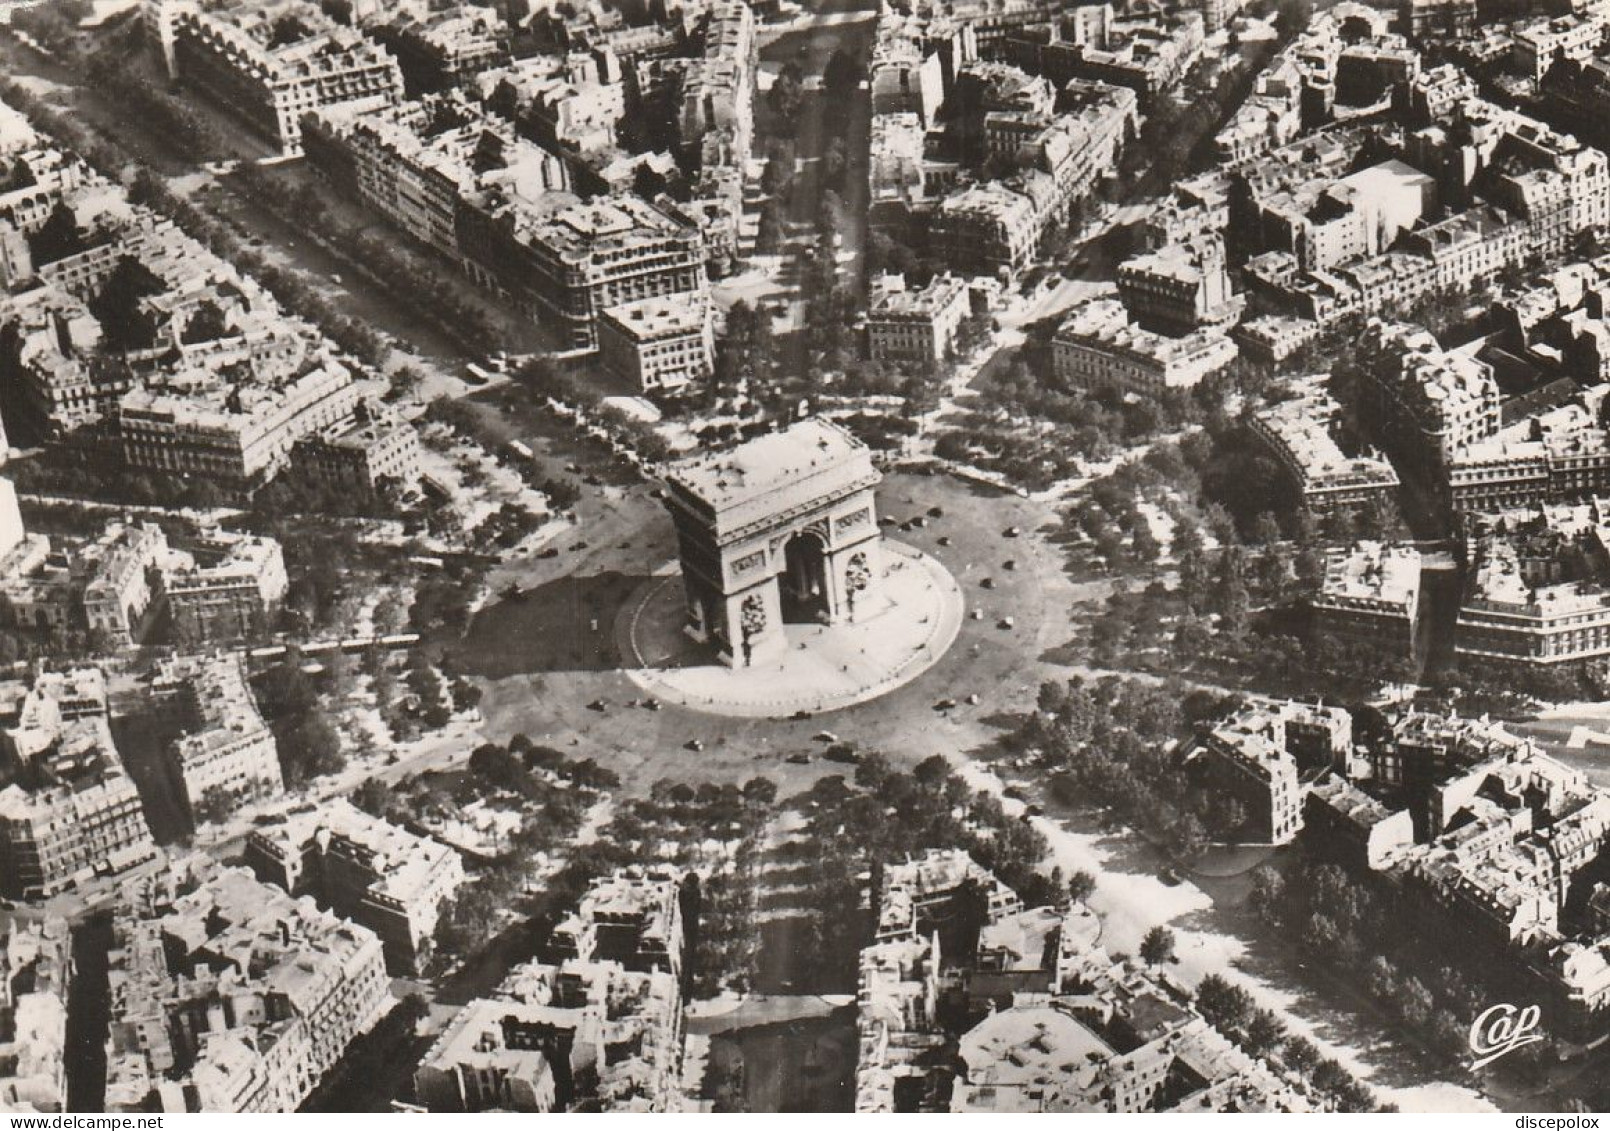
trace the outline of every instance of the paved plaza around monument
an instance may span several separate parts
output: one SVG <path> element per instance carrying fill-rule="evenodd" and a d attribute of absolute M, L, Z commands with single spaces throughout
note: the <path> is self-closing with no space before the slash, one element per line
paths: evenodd
<path fill-rule="evenodd" d="M 938 560 L 909 545 L 884 540 L 883 608 L 854 624 L 829 625 L 786 624 L 787 649 L 780 657 L 748 668 L 732 668 L 720 662 L 711 646 L 692 641 L 683 630 L 687 615 L 680 571 L 675 562 L 662 566 L 622 609 L 616 628 L 618 646 L 634 682 L 657 698 L 703 712 L 743 717 L 765 717 L 836 710 L 876 698 L 911 681 L 938 661 L 955 640 L 964 616 L 964 602 L 958 583 Z"/>

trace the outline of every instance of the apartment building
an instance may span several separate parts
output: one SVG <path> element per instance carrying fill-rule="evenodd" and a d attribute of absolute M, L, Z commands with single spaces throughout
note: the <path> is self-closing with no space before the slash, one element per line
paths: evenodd
<path fill-rule="evenodd" d="M 361 811 L 343 799 L 290 814 L 282 823 L 258 826 L 246 840 L 245 862 L 259 878 L 297 896 L 309 894 L 322 906 L 373 931 L 382 940 L 389 968 L 402 974 L 420 974 L 433 952 L 436 926 L 444 905 L 450 902 L 466 878 L 461 859 L 453 849 Z"/>
<path fill-rule="evenodd" d="M 1114 299 L 1096 299 L 1075 308 L 1060 326 L 1052 342 L 1053 371 L 1061 382 L 1070 387 L 1095 388 L 1110 386 L 1123 391 L 1155 397 L 1169 390 L 1188 389 L 1233 362 L 1239 353 L 1235 342 L 1216 327 L 1205 327 L 1176 338 L 1155 333 L 1134 323 L 1124 305 Z"/>
<path fill-rule="evenodd" d="M 984 890 L 987 916 L 991 921 L 1022 911 L 1021 900 L 1014 891 L 977 863 L 965 851 L 933 849 L 918 857 L 884 866 L 881 890 L 873 893 L 878 919 L 876 938 L 878 942 L 917 937 L 932 932 L 935 914 L 942 914 L 964 885 L 977 885 Z"/>
<path fill-rule="evenodd" d="M 148 26 L 153 26 L 163 46 L 171 78 L 201 92 L 235 112 L 289 155 L 301 153 L 301 119 L 308 111 L 345 104 L 388 105 L 404 96 L 403 76 L 397 61 L 386 49 L 357 30 L 334 23 L 317 5 L 301 0 L 251 0 L 219 7 L 204 6 L 194 0 L 148 0 Z"/>
<path fill-rule="evenodd" d="M 1317 637 L 1349 645 L 1376 649 L 1405 659 L 1411 655 L 1415 641 L 1421 582 L 1421 556 L 1415 548 L 1368 541 L 1330 551 L 1320 589 L 1312 601 L 1314 633 Z"/>
<path fill-rule="evenodd" d="M 1283 56 L 1258 76 L 1248 97 L 1215 137 L 1215 151 L 1221 165 L 1247 162 L 1268 151 L 1288 144 L 1297 138 L 1303 126 L 1303 83 L 1301 73 L 1292 59 Z"/>
<path fill-rule="evenodd" d="M 27 429 L 45 438 L 59 437 L 106 416 L 132 385 L 132 377 L 125 368 L 95 364 L 95 353 L 103 335 L 99 324 L 82 300 L 61 288 L 46 284 L 10 298 L 0 309 L 0 321 L 15 334 L 15 352 L 0 365 L 17 389 L 18 414 Z"/>
<path fill-rule="evenodd" d="M 1261 183 L 1248 174 L 1260 215 L 1257 220 L 1265 237 L 1281 250 L 1291 250 L 1304 270 L 1320 271 L 1352 264 L 1360 259 L 1382 254 L 1434 209 L 1437 199 L 1435 180 L 1395 158 L 1333 181 L 1324 176 L 1283 188 L 1273 188 L 1279 181 Z M 1456 237 L 1452 231 L 1440 238 L 1445 243 Z"/>
<path fill-rule="evenodd" d="M 185 540 L 181 548 L 175 548 L 162 564 L 159 583 L 175 639 L 188 644 L 233 642 L 250 638 L 269 628 L 289 588 L 282 547 L 275 539 L 209 529 Z"/>
<path fill-rule="evenodd" d="M 393 1004 L 380 939 L 372 932 L 258 881 L 245 868 L 225 868 L 200 857 L 192 857 L 127 887 L 126 897 L 114 918 L 109 970 L 110 1022 L 107 1035 L 105 1110 L 112 1112 L 294 1112 L 359 1037 L 368 1032 Z"/>
<path fill-rule="evenodd" d="M 608 154 L 616 151 L 617 132 L 628 112 L 629 86 L 625 67 L 608 47 L 596 47 L 590 52 L 573 51 L 561 57 L 544 55 L 519 60 L 483 78 L 481 85 L 485 104 L 511 116 L 521 134 L 544 146 L 561 146 L 583 154 Z M 651 101 L 651 96 L 640 89 L 639 98 Z"/>
<path fill-rule="evenodd" d="M 29 688 L 14 687 L 4 709 L 0 745 L 9 780 L 0 793 L 0 893 L 12 898 L 40 899 L 57 895 L 97 875 L 114 874 L 151 858 L 157 852 L 137 791 L 114 744 L 107 718 L 105 676 L 96 668 L 40 675 Z"/>
<path fill-rule="evenodd" d="M 1385 870 L 1415 843 L 1413 818 L 1407 809 L 1394 809 L 1374 798 L 1339 773 L 1327 775 L 1314 783 L 1305 794 L 1303 819 L 1304 841 L 1323 855 L 1360 871 Z"/>
<path fill-rule="evenodd" d="M 118 405 L 117 424 L 124 460 L 130 468 L 205 478 L 228 490 L 243 491 L 277 474 L 286 464 L 296 441 L 349 419 L 365 395 L 347 365 L 331 356 L 303 371 L 263 371 L 256 386 L 233 384 L 209 370 L 159 375 L 144 388 L 125 395 Z"/>
<path fill-rule="evenodd" d="M 577 909 L 555 927 L 548 946 L 562 959 L 617 962 L 629 970 L 647 972 L 662 970 L 679 976 L 682 969 L 684 942 L 681 896 L 683 876 L 673 868 L 663 867 L 644 869 L 621 869 L 596 882 L 583 897 Z"/>
<path fill-rule="evenodd" d="M 276 741 L 258 709 L 242 660 L 237 655 L 221 654 L 170 658 L 161 664 L 152 678 L 152 692 L 182 729 L 171 750 L 184 788 L 185 802 L 195 824 L 220 820 L 244 804 L 281 795 L 284 788 Z"/>
<path fill-rule="evenodd" d="M 679 899 L 681 874 L 665 866 L 619 871 L 594 883 L 575 911 L 558 925 L 549 944 L 557 956 L 553 963 L 533 962 L 514 969 L 491 997 L 473 1001 L 453 1019 L 422 1060 L 414 1077 L 418 1098 L 433 1112 L 606 1110 L 611 1111 L 681 1111 L 685 1011 L 677 974 L 684 958 Z"/>
<path fill-rule="evenodd" d="M 920 288 L 907 289 L 903 280 L 883 283 L 880 295 L 868 312 L 866 326 L 869 356 L 875 361 L 912 361 L 927 366 L 936 365 L 951 357 L 961 325 L 971 312 L 970 290 L 963 279 L 944 273 Z"/>
<path fill-rule="evenodd" d="M 1610 588 L 1595 580 L 1533 586 L 1524 580 L 1513 548 L 1500 541 L 1485 546 L 1475 566 L 1458 618 L 1455 641 L 1456 656 L 1491 663 L 1553 664 L 1587 660 L 1610 654 Z"/>
<path fill-rule="evenodd" d="M 1419 462 L 1439 468 L 1447 466 L 1464 449 L 1497 433 L 1501 422 L 1500 394 L 1490 366 L 1467 351 L 1445 351 L 1427 331 L 1406 324 L 1372 323 L 1365 338 L 1379 364 L 1371 366 L 1363 410 L 1369 428 L 1388 446 Z"/>
<path fill-rule="evenodd" d="M 360 402 L 353 418 L 302 439 L 293 448 L 290 461 L 293 472 L 314 482 L 369 498 L 387 486 L 407 487 L 420 479 L 422 450 L 417 431 L 401 414 L 375 400 Z"/>
<path fill-rule="evenodd" d="M 709 9 L 703 30 L 703 50 L 682 77 L 677 126 L 683 148 L 700 155 L 700 166 L 731 166 L 741 169 L 749 157 L 752 142 L 756 49 L 754 13 L 744 0 L 716 0 Z"/>
<path fill-rule="evenodd" d="M 1235 802 L 1244 816 L 1239 827 L 1227 831 L 1235 839 L 1261 843 L 1286 843 L 1303 828 L 1305 791 L 1301 776 L 1316 769 L 1347 765 L 1351 753 L 1353 728 L 1351 716 L 1345 708 L 1310 704 L 1294 700 L 1259 700 L 1252 701 L 1223 719 L 1202 725 L 1180 751 L 1180 760 L 1192 778 L 1215 795 Z"/>
<path fill-rule="evenodd" d="M 1233 294 L 1221 236 L 1210 232 L 1183 244 L 1172 245 L 1128 259 L 1118 269 L 1118 291 L 1123 304 L 1140 326 L 1160 333 L 1184 335 L 1205 327 L 1226 325 L 1238 319 L 1243 301 Z"/>
<path fill-rule="evenodd" d="M 1233 202 L 1240 232 L 1268 251 L 1252 254 L 1246 265 L 1247 280 L 1281 311 L 1326 324 L 1353 313 L 1379 317 L 1405 309 L 1435 291 L 1458 291 L 1485 284 L 1503 269 L 1566 253 L 1581 231 L 1605 224 L 1610 206 L 1610 172 L 1604 154 L 1525 115 L 1484 101 L 1467 83 L 1453 82 L 1440 70 L 1408 80 L 1410 117 L 1427 124 L 1406 130 L 1394 158 L 1367 169 L 1355 169 L 1364 144 L 1380 133 L 1354 126 L 1337 127 L 1294 142 L 1236 169 Z M 1457 208 L 1443 219 L 1425 224 L 1438 204 Z"/>
<path fill-rule="evenodd" d="M 362 394 L 351 369 L 311 327 L 288 317 L 264 290 L 167 222 L 137 208 L 118 207 L 107 225 L 114 238 L 42 268 L 43 286 L 9 308 L 17 319 L 21 344 L 17 375 L 38 427 L 56 436 L 102 419 L 114 425 L 96 433 L 91 441 L 134 469 L 200 477 L 240 493 L 281 471 L 296 440 L 349 418 Z M 116 361 L 99 348 L 104 335 L 88 305 L 119 266 L 133 259 L 163 288 L 138 300 L 153 339 L 149 347 L 119 350 Z M 187 341 L 197 310 L 209 302 L 223 319 L 222 335 Z"/>
<path fill-rule="evenodd" d="M 366 25 L 365 30 L 396 58 L 409 93 L 417 94 L 473 85 L 479 74 L 506 64 L 509 58 L 502 17 L 495 7 L 466 5 L 459 7 L 394 18 Z"/>
<path fill-rule="evenodd" d="M 707 303 L 692 295 L 641 299 L 605 309 L 598 320 L 599 357 L 606 368 L 627 381 L 634 390 L 646 393 L 675 393 L 707 380 L 714 369 L 713 314 Z"/>
<path fill-rule="evenodd" d="M 150 523 L 131 525 L 112 523 L 92 542 L 81 547 L 73 560 L 74 571 L 83 578 L 80 594 L 85 626 L 91 634 L 116 646 L 129 646 L 142 635 L 148 612 L 152 611 L 157 589 L 152 585 L 152 573 L 168 547 L 161 529 Z"/>
<path fill-rule="evenodd" d="M 1256 843 L 1285 843 L 1294 838 L 1301 827 L 1303 797 L 1295 759 L 1289 756 L 1270 730 L 1257 725 L 1258 719 L 1239 717 L 1197 736 L 1184 755 L 1187 767 L 1216 795 L 1231 799 L 1247 813 L 1239 836 Z"/>
<path fill-rule="evenodd" d="M 1576 873 L 1595 859 L 1610 829 L 1610 797 L 1592 787 L 1582 774 L 1529 747 L 1464 768 L 1437 782 L 1431 793 L 1438 819 L 1426 840 L 1405 855 L 1397 869 L 1427 918 L 1452 919 L 1464 928 L 1473 944 L 1500 949 L 1546 940 L 1560 930 L 1560 913 Z"/>
<path fill-rule="evenodd" d="M 1415 80 L 1420 70 L 1420 57 L 1402 37 L 1388 32 L 1388 16 L 1379 9 L 1346 1 L 1316 15 L 1259 77 L 1250 95 L 1215 138 L 1221 162 L 1243 163 L 1293 142 L 1307 125 L 1334 120 L 1345 121 L 1388 108 L 1394 91 Z"/>
<path fill-rule="evenodd" d="M 501 290 L 558 328 L 571 348 L 597 349 L 597 320 L 605 309 L 644 299 L 685 294 L 691 302 L 705 294 L 704 251 L 700 235 L 632 195 L 599 198 L 546 215 L 538 214 L 499 194 L 483 189 L 460 207 L 460 243 L 474 277 Z"/>
<path fill-rule="evenodd" d="M 1456 624 L 1455 654 L 1485 663 L 1548 665 L 1592 659 L 1610 653 L 1610 591 L 1603 582 L 1610 573 L 1610 523 L 1606 522 L 1605 501 L 1599 498 L 1575 505 L 1546 504 L 1465 515 L 1468 537 L 1466 588 Z"/>
<path fill-rule="evenodd" d="M 74 973 L 71 933 L 67 919 L 52 917 L 36 920 L 14 919 L 0 929 L 0 1066 L 0 1108 L 12 1114 L 64 1112 L 69 1107 L 65 1061 L 70 983 Z"/>
<path fill-rule="evenodd" d="M 22 130 L 14 129 L 14 119 L 0 120 L 0 157 L 9 163 L 11 172 L 0 188 L 0 224 L 24 234 L 36 233 L 68 197 L 97 177 L 79 156 L 44 143 L 22 119 Z"/>
<path fill-rule="evenodd" d="M 1319 515 L 1390 500 L 1401 484 L 1390 462 L 1372 452 L 1350 457 L 1342 451 L 1335 438 L 1335 427 L 1340 419 L 1341 407 L 1322 386 L 1316 383 L 1299 396 L 1253 413 L 1250 423 L 1252 434 L 1261 440 L 1280 465 L 1301 506 Z"/>
<path fill-rule="evenodd" d="M 1082 5 L 1067 30 L 1055 24 L 1009 32 L 987 46 L 985 54 L 1046 78 L 1059 87 L 1072 79 L 1094 80 L 1132 89 L 1144 107 L 1173 88 L 1202 54 L 1205 26 L 1201 13 L 1185 10 L 1170 13 L 1118 16 L 1110 5 Z"/>
<path fill-rule="evenodd" d="M 126 647 L 142 639 L 165 610 L 177 639 L 191 643 L 238 640 L 263 629 L 289 588 L 282 550 L 274 539 L 208 529 L 171 544 L 165 532 L 155 524 L 111 522 L 93 539 L 83 542 L 69 540 L 54 550 L 48 538 L 24 532 L 9 482 L 0 491 L 0 528 L 10 527 L 16 539 L 0 538 L 0 607 L 9 622 L 25 630 L 46 630 L 59 636 L 75 630 L 90 632 L 105 646 Z"/>
<path fill-rule="evenodd" d="M 922 130 L 933 126 L 946 93 L 947 75 L 952 75 L 962 62 L 977 59 L 977 36 L 968 28 L 929 27 L 924 20 L 888 9 L 880 12 L 868 75 L 874 122 L 883 117 L 913 114 Z"/>
<path fill-rule="evenodd" d="M 1477 31 L 1478 5 L 1476 0 L 1400 0 L 1399 6 L 1400 22 L 1412 39 L 1420 41 L 1436 38 L 1467 39 Z"/>
<path fill-rule="evenodd" d="M 1598 13 L 1575 13 L 1528 21 L 1512 31 L 1510 63 L 1513 69 L 1534 82 L 1539 82 L 1554 63 L 1561 59 L 1569 59 L 1580 63 L 1592 59 L 1606 39 L 1607 23 L 1603 15 Z"/>
<path fill-rule="evenodd" d="M 577 1110 L 656 1112 L 681 1110 L 681 1072 L 683 1056 L 683 1004 L 676 978 L 665 971 L 631 971 L 615 961 L 568 958 L 556 964 L 532 963 L 516 968 L 491 997 L 474 1000 L 454 1017 L 423 1058 L 413 1078 L 418 1099 L 432 1112 L 559 1112 Z"/>
<path fill-rule="evenodd" d="M 561 158 L 517 134 L 511 122 L 485 111 L 470 94 L 454 90 L 382 107 L 342 106 L 309 113 L 304 123 L 304 142 L 309 162 L 335 186 L 359 198 L 408 235 L 457 262 L 463 258 L 458 227 L 460 203 L 482 185 L 534 209 L 570 188 L 569 174 Z"/>
<path fill-rule="evenodd" d="M 1408 937 L 1437 938 L 1452 930 L 1463 940 L 1462 963 L 1526 980 L 1557 1033 L 1588 1042 L 1602 1036 L 1605 1006 L 1610 1003 L 1610 939 L 1603 935 L 1596 887 L 1584 916 L 1566 912 L 1589 868 L 1600 866 L 1610 828 L 1610 794 L 1593 786 L 1584 774 L 1547 756 L 1534 744 L 1482 719 L 1411 712 L 1388 720 L 1388 732 L 1369 741 L 1345 771 L 1317 782 L 1309 793 L 1305 834 L 1309 850 L 1367 872 L 1383 873 Z"/>
<path fill-rule="evenodd" d="M 940 942 L 934 932 L 879 939 L 861 953 L 857 1003 L 858 1046 L 855 1111 L 884 1112 L 937 1109 L 968 1113 L 1200 1111 L 1310 1111 L 1306 1097 L 1218 1032 L 1137 964 L 1117 964 L 1098 946 L 1099 924 L 1087 908 L 990 909 L 973 954 L 950 954 L 945 968 L 961 972 L 946 985 L 979 1019 L 958 1036 L 949 1036 L 939 1018 Z M 968 859 L 955 870 L 970 874 L 979 868 Z"/>
<path fill-rule="evenodd" d="M 1049 175 L 1038 173 L 1010 182 L 988 182 L 962 187 L 924 210 L 929 248 L 953 270 L 974 275 L 1015 275 L 1027 266 L 1039 244 L 1044 221 L 1055 195 Z"/>

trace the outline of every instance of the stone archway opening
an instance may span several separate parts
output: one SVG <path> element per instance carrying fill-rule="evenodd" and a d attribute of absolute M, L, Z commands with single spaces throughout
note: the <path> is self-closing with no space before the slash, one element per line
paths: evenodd
<path fill-rule="evenodd" d="M 831 622 L 831 601 L 828 585 L 826 546 L 822 538 L 813 531 L 800 531 L 790 537 L 784 545 L 784 568 L 779 580 L 782 614 L 785 623 L 825 624 Z"/>

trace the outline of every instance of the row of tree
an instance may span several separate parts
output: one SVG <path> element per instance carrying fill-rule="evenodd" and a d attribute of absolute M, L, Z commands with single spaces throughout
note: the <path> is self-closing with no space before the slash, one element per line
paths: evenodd
<path fill-rule="evenodd" d="M 1379 889 L 1335 866 L 1305 857 L 1288 874 L 1268 865 L 1255 871 L 1249 905 L 1272 928 L 1301 945 L 1311 960 L 1329 967 L 1365 992 L 1424 1047 L 1451 1067 L 1469 1060 L 1469 1023 L 1493 1001 L 1505 1000 L 1509 987 L 1492 983 L 1425 949 L 1422 936 L 1406 927 L 1404 910 Z M 1527 1057 L 1539 1063 L 1546 1058 L 1540 1044 Z"/>
<path fill-rule="evenodd" d="M 1325 1057 L 1314 1043 L 1299 1034 L 1289 1033 L 1280 1018 L 1268 1009 L 1257 1007 L 1249 992 L 1217 974 L 1209 974 L 1197 987 L 1196 1007 L 1209 1022 L 1253 1055 L 1270 1058 L 1290 1073 L 1307 1082 L 1311 1088 L 1343 1112 L 1361 1113 L 1396 1110 L 1392 1105 L 1380 1105 L 1373 1093 L 1333 1058 Z"/>
<path fill-rule="evenodd" d="M 242 163 L 232 175 L 239 189 L 256 204 L 324 243 L 418 317 L 477 356 L 514 347 L 513 339 L 480 299 L 467 296 L 470 283 L 452 270 L 421 270 L 421 254 L 401 250 L 396 233 L 370 231 L 369 225 L 349 226 L 341 222 L 330 209 L 320 190 L 309 183 L 287 187 L 281 174 L 253 163 Z"/>
<path fill-rule="evenodd" d="M 1053 773 L 1053 795 L 1071 804 L 1112 806 L 1117 816 L 1179 859 L 1190 859 L 1205 849 L 1210 829 L 1220 830 L 1227 810 L 1220 799 L 1195 788 L 1172 751 L 1173 742 L 1189 733 L 1191 720 L 1186 713 L 1187 697 L 1183 686 L 1172 682 L 1154 684 L 1110 677 L 1095 682 L 1076 677 L 1066 683 L 1047 682 L 1041 686 L 1037 710 L 1010 738 L 1013 748 L 1036 753 L 1041 764 Z"/>

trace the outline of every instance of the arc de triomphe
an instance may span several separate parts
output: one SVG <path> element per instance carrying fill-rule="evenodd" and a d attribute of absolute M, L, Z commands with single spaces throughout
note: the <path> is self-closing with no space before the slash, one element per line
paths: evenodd
<path fill-rule="evenodd" d="M 878 608 L 879 536 L 874 491 L 881 478 L 865 445 L 836 424 L 812 418 L 715 456 L 693 458 L 675 466 L 666 477 L 667 503 L 677 530 L 687 606 L 686 631 L 697 640 L 716 643 L 722 660 L 732 667 L 753 666 L 785 650 L 784 623 L 835 624 L 854 621 Z"/>

